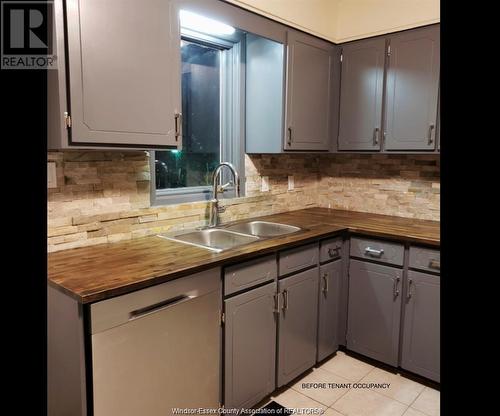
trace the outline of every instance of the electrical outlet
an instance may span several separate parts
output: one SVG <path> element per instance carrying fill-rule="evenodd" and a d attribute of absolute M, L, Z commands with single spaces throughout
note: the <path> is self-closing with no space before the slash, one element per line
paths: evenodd
<path fill-rule="evenodd" d="M 294 188 L 294 177 L 295 176 L 291 175 L 289 176 L 288 177 L 288 191 L 292 191 Z"/>
<path fill-rule="evenodd" d="M 268 192 L 269 190 L 269 177 L 267 176 L 262 176 L 261 181 L 261 192 Z"/>
<path fill-rule="evenodd" d="M 57 181 L 56 166 L 55 162 L 49 162 L 47 165 L 47 174 L 48 188 L 56 188 L 57 186 Z"/>

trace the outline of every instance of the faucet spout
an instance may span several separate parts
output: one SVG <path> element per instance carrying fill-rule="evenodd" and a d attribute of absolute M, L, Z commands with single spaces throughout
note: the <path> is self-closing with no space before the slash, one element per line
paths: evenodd
<path fill-rule="evenodd" d="M 218 226 L 218 213 L 223 211 L 218 205 L 219 201 L 218 196 L 219 191 L 223 191 L 229 186 L 231 182 L 226 183 L 219 188 L 218 185 L 218 178 L 222 170 L 226 167 L 231 172 L 232 176 L 232 180 L 234 184 L 236 197 L 240 197 L 240 182 L 238 173 L 234 165 L 228 162 L 221 162 L 215 169 L 213 173 L 212 180 L 213 187 L 212 194 L 213 196 L 210 202 L 209 220 L 208 227 L 211 228 Z"/>

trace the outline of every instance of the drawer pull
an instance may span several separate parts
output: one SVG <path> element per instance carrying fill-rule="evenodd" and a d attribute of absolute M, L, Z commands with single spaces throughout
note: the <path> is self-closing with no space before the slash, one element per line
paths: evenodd
<path fill-rule="evenodd" d="M 180 304 L 188 301 L 197 297 L 193 295 L 180 295 L 175 297 L 159 302 L 155 304 L 144 307 L 133 311 L 129 313 L 129 321 L 133 320 L 149 315 L 162 311 L 166 309 Z"/>
<path fill-rule="evenodd" d="M 412 284 L 412 279 L 408 279 L 408 284 L 406 297 L 408 298 L 406 299 L 410 299 L 412 296 L 411 288 Z"/>
<path fill-rule="evenodd" d="M 373 249 L 370 247 L 366 247 L 365 252 L 365 254 L 375 257 L 380 257 L 383 255 L 384 251 L 383 249 L 378 249 L 380 250 Z"/>
<path fill-rule="evenodd" d="M 340 247 L 337 247 L 333 248 L 328 248 L 328 255 L 332 258 L 337 257 L 341 254 L 339 254 Z"/>
<path fill-rule="evenodd" d="M 440 270 L 440 261 L 433 259 L 431 259 L 429 263 L 429 267 L 432 268 L 439 270 Z"/>
<path fill-rule="evenodd" d="M 327 294 L 329 290 L 328 275 L 328 274 L 326 271 L 322 276 L 322 277 L 324 280 L 324 285 L 323 290 L 322 288 L 323 293 Z"/>
<path fill-rule="evenodd" d="M 400 277 L 397 277 L 394 281 L 394 284 L 393 293 L 395 299 L 398 295 L 399 297 L 399 287 Z"/>

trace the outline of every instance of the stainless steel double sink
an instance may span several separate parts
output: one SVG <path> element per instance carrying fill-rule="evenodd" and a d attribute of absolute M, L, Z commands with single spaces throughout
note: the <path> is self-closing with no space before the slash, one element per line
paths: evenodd
<path fill-rule="evenodd" d="M 249 221 L 231 225 L 180 232 L 159 234 L 158 236 L 169 240 L 187 244 L 219 252 L 265 239 L 288 235 L 294 233 L 305 230 L 295 226 L 273 222 L 261 221 Z"/>

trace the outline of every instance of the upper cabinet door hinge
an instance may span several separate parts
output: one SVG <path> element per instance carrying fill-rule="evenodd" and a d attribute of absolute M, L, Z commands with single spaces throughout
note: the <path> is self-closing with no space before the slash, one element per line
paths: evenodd
<path fill-rule="evenodd" d="M 64 117 L 65 125 L 67 129 L 72 127 L 72 125 L 71 116 L 67 113 L 69 112 L 64 112 Z"/>
<path fill-rule="evenodd" d="M 389 43 L 387 50 L 387 56 L 391 56 L 391 46 Z"/>
<path fill-rule="evenodd" d="M 221 312 L 220 317 L 220 326 L 224 326 L 225 320 L 225 313 L 223 312 Z"/>
<path fill-rule="evenodd" d="M 343 52 L 341 52 L 340 57 L 340 62 L 344 61 L 343 60 Z"/>

